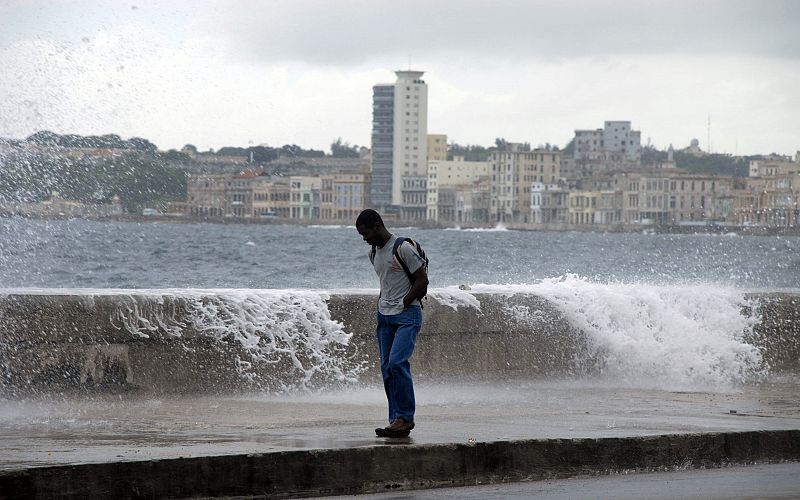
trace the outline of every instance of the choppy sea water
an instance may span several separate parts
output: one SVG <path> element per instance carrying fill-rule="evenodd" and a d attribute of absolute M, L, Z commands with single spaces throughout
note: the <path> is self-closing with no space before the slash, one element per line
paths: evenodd
<path fill-rule="evenodd" d="M 78 220 L 48 221 L 10 218 L 0 219 L 0 288 L 246 288 L 271 289 L 302 288 L 321 289 L 378 287 L 367 259 L 367 247 L 353 227 L 330 226 L 244 225 L 105 222 Z M 700 284 L 748 289 L 800 288 L 800 237 L 769 237 L 729 235 L 618 234 L 614 233 L 435 230 L 411 228 L 389 228 L 396 234 L 416 238 L 422 243 L 430 259 L 431 286 L 435 288 L 464 284 L 535 284 L 545 279 L 573 275 L 590 282 L 650 285 Z"/>

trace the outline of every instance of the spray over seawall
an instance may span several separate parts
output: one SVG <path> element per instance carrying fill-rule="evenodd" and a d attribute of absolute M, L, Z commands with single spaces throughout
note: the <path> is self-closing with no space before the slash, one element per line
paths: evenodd
<path fill-rule="evenodd" d="M 326 292 L 294 290 L 40 290 L 35 293 L 7 294 L 0 304 L 0 320 L 7 333 L 2 340 L 6 380 L 40 388 L 54 385 L 119 383 L 122 374 L 127 382 L 132 378 L 149 387 L 168 388 L 186 386 L 221 391 L 229 386 L 277 392 L 304 389 L 321 384 L 354 383 L 365 367 L 348 346 L 352 334 L 346 333 L 340 323 L 331 319 L 326 303 L 330 296 Z"/>
<path fill-rule="evenodd" d="M 598 284 L 571 275 L 528 286 L 512 287 L 515 291 L 543 296 L 558 309 L 575 329 L 584 333 L 588 349 L 596 363 L 596 375 L 623 385 L 678 389 L 723 388 L 754 381 L 764 377 L 769 370 L 753 330 L 760 318 L 751 312 L 759 307 L 759 299 L 739 290 L 711 285 L 657 286 L 638 284 Z M 484 286 L 475 287 L 475 291 L 498 292 L 509 287 Z"/>
<path fill-rule="evenodd" d="M 0 370 L 4 393 L 46 392 L 71 387 L 101 390 L 120 387 L 147 392 L 208 392 L 247 391 L 286 392 L 374 381 L 378 359 L 374 339 L 375 290 L 312 291 L 308 290 L 19 290 L 0 293 Z M 452 287 L 432 290 L 425 306 L 425 322 L 412 363 L 421 381 L 453 378 L 499 380 L 546 378 L 585 378 L 623 387 L 648 387 L 682 390 L 730 389 L 783 372 L 797 373 L 798 324 L 792 320 L 800 302 L 796 295 L 748 295 L 739 290 L 699 285 L 684 287 L 592 283 L 571 275 L 530 285 L 475 285 L 467 290 Z"/>
<path fill-rule="evenodd" d="M 128 333 L 146 338 L 163 331 L 178 339 L 185 334 L 204 337 L 218 343 L 231 342 L 238 345 L 241 352 L 235 355 L 239 374 L 255 382 L 261 365 L 277 365 L 290 376 L 286 380 L 276 376 L 273 380 L 282 390 L 307 387 L 316 382 L 330 380 L 338 382 L 354 382 L 363 368 L 362 364 L 353 362 L 346 349 L 352 335 L 345 332 L 341 324 L 331 319 L 326 303 L 330 296 L 325 292 L 290 290 L 179 290 L 170 292 L 169 298 L 183 310 L 177 315 L 173 306 L 166 317 L 163 312 L 164 294 L 159 302 L 160 310 L 154 309 L 150 302 L 128 296 L 129 307 L 118 310 L 116 318 Z"/>

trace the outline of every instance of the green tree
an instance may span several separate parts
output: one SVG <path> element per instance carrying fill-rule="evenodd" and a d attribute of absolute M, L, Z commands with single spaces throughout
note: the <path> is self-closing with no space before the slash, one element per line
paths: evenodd
<path fill-rule="evenodd" d="M 62 198 L 77 200 L 86 203 L 109 203 L 115 195 L 120 197 L 126 210 L 137 214 L 142 208 L 185 199 L 186 187 L 186 171 L 161 157 L 150 157 L 132 153 L 113 158 L 91 159 L 76 159 L 51 155 L 32 155 L 21 150 L 3 157 L 0 167 L 4 175 L 0 176 L 0 201 L 40 201 L 48 198 L 54 192 L 58 192 Z"/>
<path fill-rule="evenodd" d="M 335 141 L 331 143 L 331 155 L 335 158 L 359 158 L 359 149 L 357 145 L 352 146 L 347 142 L 342 142 L 342 138 L 338 137 Z"/>

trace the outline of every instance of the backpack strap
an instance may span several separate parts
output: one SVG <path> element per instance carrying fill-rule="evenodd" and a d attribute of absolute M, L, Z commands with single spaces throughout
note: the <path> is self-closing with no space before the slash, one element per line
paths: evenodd
<path fill-rule="evenodd" d="M 412 285 L 416 282 L 415 278 L 406 264 L 399 254 L 399 248 L 402 243 L 407 241 L 411 245 L 416 249 L 420 246 L 414 243 L 412 239 L 405 237 L 398 237 L 394 244 L 393 251 L 393 255 L 396 259 L 403 269 L 407 277 Z M 421 308 L 424 308 L 423 301 L 427 296 L 423 296 L 419 301 Z M 427 266 L 427 259 L 425 259 L 425 266 Z"/>
<path fill-rule="evenodd" d="M 374 246 L 373 244 L 370 252 L 369 255 L 370 262 L 374 265 L 374 260 L 376 255 L 376 251 L 377 251 L 375 244 Z"/>
<path fill-rule="evenodd" d="M 411 238 L 401 237 L 397 237 L 393 247 L 393 255 L 401 266 L 407 276 L 409 280 L 413 285 L 415 279 L 410 271 L 408 267 L 399 254 L 399 248 L 405 241 L 412 242 Z"/>

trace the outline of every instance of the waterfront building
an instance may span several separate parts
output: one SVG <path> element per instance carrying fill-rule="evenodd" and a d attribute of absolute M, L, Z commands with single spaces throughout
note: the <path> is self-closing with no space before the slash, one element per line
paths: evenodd
<path fill-rule="evenodd" d="M 225 213 L 233 217 L 251 217 L 253 212 L 253 197 L 252 180 L 259 177 L 259 172 L 253 171 L 245 171 L 235 175 L 226 180 L 226 187 L 225 194 L 226 202 Z"/>
<path fill-rule="evenodd" d="M 306 220 L 319 218 L 320 202 L 321 178 L 318 176 L 291 176 L 289 180 L 290 192 L 290 212 L 289 217 L 293 219 Z"/>
<path fill-rule="evenodd" d="M 230 175 L 226 174 L 201 174 L 197 175 L 189 175 L 187 179 L 187 208 L 191 216 L 204 217 L 221 217 L 231 214 L 226 214 L 226 183 Z"/>
<path fill-rule="evenodd" d="M 771 227 L 795 227 L 800 225 L 800 152 L 798 152 L 793 161 L 790 157 L 772 156 L 765 159 L 751 161 L 749 167 L 749 176 L 746 181 L 746 189 L 752 204 L 748 207 L 742 207 L 737 214 L 737 219 L 744 220 L 749 224 Z"/>
<path fill-rule="evenodd" d="M 569 223 L 576 226 L 597 225 L 609 226 L 621 223 L 622 215 L 622 191 L 571 191 L 569 195 Z"/>
<path fill-rule="evenodd" d="M 447 135 L 443 134 L 429 134 L 427 141 L 427 161 L 433 161 L 431 160 L 442 161 L 447 160 Z"/>
<path fill-rule="evenodd" d="M 569 220 L 569 190 L 562 185 L 556 184 L 548 184 L 541 182 L 534 182 L 531 186 L 531 213 L 530 222 L 536 224 L 556 224 L 561 225 L 566 224 Z"/>
<path fill-rule="evenodd" d="M 605 121 L 604 128 L 592 130 L 575 130 L 573 157 L 579 159 L 603 158 L 615 162 L 623 162 L 639 164 L 641 156 L 641 132 L 632 130 L 630 121 Z"/>
<path fill-rule="evenodd" d="M 800 160 L 796 161 L 790 161 L 792 159 L 781 157 L 758 160 L 751 160 L 749 166 L 749 177 L 753 178 L 758 177 L 772 177 L 790 175 L 800 173 Z"/>
<path fill-rule="evenodd" d="M 392 204 L 392 181 L 394 161 L 394 99 L 395 85 L 390 85 L 377 85 L 373 87 L 373 112 L 371 141 L 372 145 L 371 169 L 372 181 L 370 195 L 373 206 L 382 211 Z"/>
<path fill-rule="evenodd" d="M 581 181 L 598 173 L 629 170 L 640 167 L 641 159 L 641 132 L 632 130 L 630 121 L 605 121 L 603 129 L 587 130 L 576 130 L 573 140 L 573 147 L 572 158 L 564 160 L 564 175 L 566 179 L 574 184 L 580 185 Z"/>
<path fill-rule="evenodd" d="M 401 220 L 412 221 L 425 219 L 424 193 L 426 189 L 428 140 L 427 131 L 427 104 L 428 92 L 427 85 L 421 78 L 424 71 L 395 71 L 398 80 L 393 84 L 381 84 L 373 87 L 372 161 L 371 165 L 372 183 L 370 197 L 372 205 L 383 212 L 398 215 Z M 423 194 L 423 201 L 418 201 L 420 189 Z"/>
<path fill-rule="evenodd" d="M 320 219 L 324 221 L 335 221 L 352 223 L 363 210 L 369 206 L 369 174 L 362 172 L 343 172 L 341 173 L 321 177 L 321 190 Z"/>
<path fill-rule="evenodd" d="M 731 198 L 734 185 L 732 177 L 689 173 L 679 169 L 650 169 L 631 172 L 619 172 L 614 174 L 616 184 L 622 188 L 623 205 L 622 222 L 636 224 L 677 225 L 701 221 L 724 220 L 729 214 L 724 211 L 732 207 Z"/>
<path fill-rule="evenodd" d="M 454 185 L 455 211 L 455 217 L 453 222 L 460 224 L 465 223 L 485 223 L 489 221 L 489 212 L 491 204 L 491 178 L 487 175 L 480 177 L 476 180 L 470 183 Z"/>
<path fill-rule="evenodd" d="M 531 222 L 531 189 L 534 182 L 553 184 L 560 181 L 560 152 L 546 149 L 537 149 L 532 151 L 518 143 L 508 143 L 505 150 L 492 153 L 489 160 L 492 180 L 491 205 L 492 218 L 494 222 L 519 222 L 526 223 Z"/>
<path fill-rule="evenodd" d="M 457 156 L 452 160 L 439 160 L 433 159 L 428 161 L 427 190 L 426 201 L 427 211 L 426 220 L 440 221 L 440 202 L 445 203 L 446 199 L 440 200 L 440 189 L 448 188 L 452 194 L 452 210 L 449 217 L 442 218 L 442 221 L 465 222 L 467 217 L 471 221 L 476 220 L 477 211 L 482 209 L 478 207 L 480 198 L 480 186 L 475 184 L 480 179 L 489 179 L 489 162 L 464 161 L 463 156 Z M 458 205 L 462 216 L 458 217 L 459 210 Z M 449 206 L 445 204 L 441 206 Z"/>
<path fill-rule="evenodd" d="M 251 180 L 250 184 L 253 191 L 253 200 L 252 205 L 253 213 L 253 217 L 260 218 L 271 218 L 275 217 L 290 218 L 290 187 L 288 182 L 284 179 L 274 179 L 267 176 L 261 176 Z"/>

